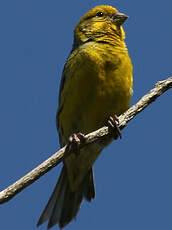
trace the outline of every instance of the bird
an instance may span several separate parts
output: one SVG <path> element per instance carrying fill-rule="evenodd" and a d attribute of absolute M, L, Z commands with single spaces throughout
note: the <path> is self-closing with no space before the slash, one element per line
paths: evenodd
<path fill-rule="evenodd" d="M 111 125 L 118 123 L 113 117 L 119 116 L 129 108 L 133 89 L 133 68 L 132 63 L 125 41 L 125 32 L 122 26 L 128 17 L 126 14 L 120 12 L 114 7 L 107 5 L 101 5 L 93 8 L 84 15 L 74 29 L 74 40 L 72 48 L 64 66 L 60 87 L 58 108 L 56 118 L 57 127 L 59 134 L 60 146 L 62 147 L 70 143 L 76 145 L 84 141 L 85 135 L 104 126 L 108 120 Z M 95 198 L 95 190 L 93 170 L 93 164 L 98 157 L 102 150 L 102 145 L 90 145 L 83 147 L 77 154 L 77 149 L 63 160 L 63 167 L 57 183 L 51 196 L 37 224 L 37 227 L 48 220 L 48 229 L 57 224 L 62 228 L 75 219 L 80 208 L 81 204 L 84 199 L 90 202 Z"/>

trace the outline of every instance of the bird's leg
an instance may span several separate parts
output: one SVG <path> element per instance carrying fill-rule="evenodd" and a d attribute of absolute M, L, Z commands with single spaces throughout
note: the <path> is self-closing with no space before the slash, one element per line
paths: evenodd
<path fill-rule="evenodd" d="M 121 140 L 122 137 L 121 132 L 119 128 L 119 120 L 117 116 L 117 115 L 112 116 L 114 117 L 110 116 L 107 122 L 108 124 L 109 130 L 113 135 L 114 139 L 118 139 L 119 136 Z"/>
<path fill-rule="evenodd" d="M 85 142 L 86 140 L 86 138 L 84 134 L 80 133 L 76 133 L 72 134 L 69 138 L 69 148 L 73 150 L 76 155 L 79 155 L 80 152 L 79 149 L 80 144 Z"/>

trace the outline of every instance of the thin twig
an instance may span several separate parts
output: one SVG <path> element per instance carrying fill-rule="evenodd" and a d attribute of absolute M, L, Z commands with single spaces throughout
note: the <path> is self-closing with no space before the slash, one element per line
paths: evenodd
<path fill-rule="evenodd" d="M 8 201 L 11 199 L 18 193 L 31 184 L 43 175 L 62 161 L 63 161 L 64 157 L 65 157 L 72 152 L 68 150 L 67 146 L 65 146 L 37 167 L 20 179 L 2 191 L 0 193 L 0 203 L 3 203 Z M 134 105 L 123 114 L 119 116 L 119 128 L 122 129 L 126 126 L 129 121 L 133 119 L 136 115 L 146 108 L 148 105 L 154 101 L 161 95 L 166 91 L 171 88 L 172 88 L 172 77 L 169 78 L 163 81 L 157 82 L 154 88 L 151 90 L 144 96 Z M 85 143 L 80 146 L 80 148 L 84 147 L 86 145 L 93 143 L 93 142 L 98 143 L 99 143 L 100 138 L 102 140 L 108 137 L 111 138 L 108 128 L 109 127 L 103 127 L 91 133 L 85 136 L 87 137 L 86 143 Z"/>

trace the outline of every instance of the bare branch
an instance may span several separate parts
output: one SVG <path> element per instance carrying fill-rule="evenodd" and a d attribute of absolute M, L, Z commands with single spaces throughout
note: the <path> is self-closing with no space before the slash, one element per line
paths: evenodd
<path fill-rule="evenodd" d="M 71 153 L 67 147 L 68 146 L 65 146 L 57 152 L 52 155 L 52 156 L 37 167 L 20 179 L 13 184 L 2 191 L 0 193 L 0 203 L 2 203 L 6 202 L 11 199 L 18 193 L 31 184 L 39 178 L 46 173 L 52 168 L 59 164 L 64 158 L 65 157 Z M 154 89 L 151 90 L 144 96 L 134 105 L 123 114 L 119 116 L 119 128 L 122 129 L 126 126 L 129 121 L 133 119 L 136 115 L 146 108 L 148 105 L 154 101 L 161 95 L 166 91 L 171 88 L 172 88 L 172 77 L 169 78 L 163 81 L 157 82 Z M 108 130 L 108 127 L 102 127 L 102 128 L 91 133 L 85 136 L 87 137 L 86 143 L 85 143 L 80 146 L 80 148 L 84 147 L 86 145 L 93 143 L 93 142 L 97 144 L 101 140 L 101 143 L 106 138 L 112 139 L 111 134 Z"/>

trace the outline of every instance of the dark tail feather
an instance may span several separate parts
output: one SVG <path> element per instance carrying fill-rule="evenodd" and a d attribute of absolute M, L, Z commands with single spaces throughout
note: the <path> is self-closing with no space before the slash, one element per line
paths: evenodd
<path fill-rule="evenodd" d="M 39 226 L 48 220 L 49 220 L 52 215 L 54 207 L 57 203 L 58 200 L 58 204 L 62 199 L 64 195 L 64 187 L 63 183 L 65 180 L 65 172 L 64 167 L 62 170 L 58 181 L 50 198 L 44 210 L 41 215 L 37 224 L 37 226 Z M 61 198 L 60 196 L 61 194 Z M 60 197 L 61 199 L 59 199 Z"/>
<path fill-rule="evenodd" d="M 84 192 L 83 194 L 85 199 L 90 202 L 91 200 L 95 198 L 95 189 L 94 182 L 93 169 L 91 168 L 89 172 L 87 174 L 85 178 L 83 184 L 84 182 Z"/>
<path fill-rule="evenodd" d="M 76 217 L 78 210 L 79 212 L 80 205 L 83 199 L 83 197 L 88 201 L 90 201 L 95 198 L 95 193 L 94 182 L 93 173 L 92 169 L 90 169 L 77 191 L 72 192 L 69 187 L 69 185 L 66 170 L 63 166 L 63 168 L 58 181 L 52 195 L 41 216 L 37 224 L 37 226 L 42 225 L 45 221 L 49 220 L 48 224 L 48 228 L 50 228 L 56 224 L 58 223 L 60 227 L 61 228 L 62 228 L 69 223 L 72 219 Z"/>

